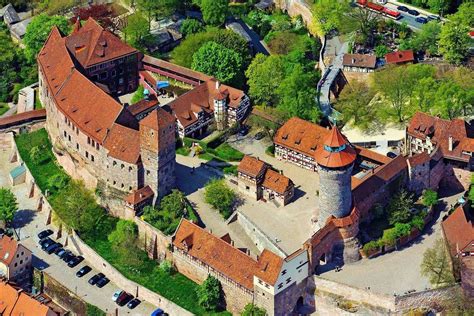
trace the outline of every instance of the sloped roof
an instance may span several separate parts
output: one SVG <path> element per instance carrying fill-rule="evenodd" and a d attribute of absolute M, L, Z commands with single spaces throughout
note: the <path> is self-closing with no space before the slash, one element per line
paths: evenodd
<path fill-rule="evenodd" d="M 0 262 L 4 262 L 3 263 L 8 266 L 12 261 L 16 253 L 19 244 L 18 243 L 14 238 L 4 235 L 3 236 L 0 240 Z"/>
<path fill-rule="evenodd" d="M 175 118 L 169 113 L 161 108 L 158 108 L 154 110 L 143 119 L 140 121 L 140 125 L 146 126 L 155 130 L 159 130 L 160 129 L 168 126 L 174 123 L 175 122 Z"/>
<path fill-rule="evenodd" d="M 266 249 L 264 249 L 258 258 L 258 265 L 254 275 L 261 279 L 267 283 L 271 285 L 275 284 L 281 271 L 284 259 L 280 257 L 272 252 Z"/>
<path fill-rule="evenodd" d="M 187 253 L 215 269 L 249 290 L 253 290 L 253 278 L 254 274 L 257 269 L 257 262 L 249 256 L 221 239 L 215 236 L 196 225 L 188 221 L 183 219 L 178 228 L 173 239 L 173 245 L 178 248 L 184 250 L 188 249 Z"/>
<path fill-rule="evenodd" d="M 329 168 L 338 168 L 350 165 L 356 160 L 357 154 L 355 150 L 347 140 L 340 132 L 338 128 L 334 126 L 331 131 L 329 135 L 327 135 L 323 142 L 323 146 L 319 146 L 315 154 L 315 158 L 318 164 Z"/>
<path fill-rule="evenodd" d="M 238 167 L 238 171 L 248 175 L 252 177 L 256 177 L 263 169 L 267 167 L 265 162 L 261 160 L 251 156 L 245 155 L 241 161 L 240 162 Z"/>
<path fill-rule="evenodd" d="M 104 143 L 104 147 L 109 151 L 108 155 L 114 158 L 133 164 L 137 164 L 140 159 L 140 134 L 138 130 L 133 129 L 114 123 L 107 136 Z"/>
<path fill-rule="evenodd" d="M 471 251 L 474 251 L 474 246 L 471 246 L 470 245 L 474 242 L 474 216 L 467 211 L 467 206 L 465 210 L 462 206 L 459 206 L 446 220 L 442 222 L 442 227 L 446 238 L 449 244 L 450 251 L 453 256 L 455 256 L 461 252 L 466 250 L 469 246 Z"/>
<path fill-rule="evenodd" d="M 33 298 L 22 292 L 19 297 L 17 302 L 11 314 L 13 316 L 31 315 L 38 316 L 47 316 L 50 311 L 49 307 L 41 303 Z"/>
<path fill-rule="evenodd" d="M 267 169 L 265 173 L 264 178 L 262 185 L 263 186 L 269 189 L 278 193 L 279 194 L 284 194 L 292 185 L 293 187 L 293 182 L 287 177 L 271 169 Z"/>
<path fill-rule="evenodd" d="M 410 164 L 410 166 L 415 166 L 423 164 L 429 162 L 431 158 L 426 152 L 422 152 L 414 155 L 408 158 L 408 160 Z"/>
<path fill-rule="evenodd" d="M 159 103 L 155 95 L 151 94 L 148 100 L 147 99 L 143 99 L 138 102 L 133 104 L 128 107 L 128 111 L 133 115 L 135 116 L 141 113 L 145 112 L 158 105 Z"/>
<path fill-rule="evenodd" d="M 372 55 L 360 54 L 344 54 L 343 59 L 343 66 L 369 68 L 373 69 L 376 65 L 376 56 Z"/>
<path fill-rule="evenodd" d="M 19 22 L 21 20 L 18 14 L 12 4 L 8 3 L 5 7 L 2 8 L 3 18 L 6 24 L 13 24 Z"/>
<path fill-rule="evenodd" d="M 395 63 L 401 63 L 414 61 L 414 54 L 412 50 L 406 50 L 404 51 L 398 51 L 389 53 L 385 55 L 385 59 L 387 64 Z"/>
<path fill-rule="evenodd" d="M 424 140 L 430 138 L 431 142 L 441 151 L 443 157 L 465 161 L 469 161 L 470 157 L 469 155 L 463 154 L 463 151 L 474 152 L 474 138 L 472 138 L 473 128 L 462 119 L 445 120 L 438 117 L 432 116 L 422 112 L 417 112 L 412 118 L 408 127 L 407 132 L 410 136 Z M 449 150 L 449 137 L 452 137 L 453 141 L 453 146 L 452 150 Z"/>
<path fill-rule="evenodd" d="M 89 18 L 85 24 L 66 38 L 66 45 L 71 55 L 75 57 L 82 66 L 86 68 L 105 61 L 114 59 L 137 52 L 137 50 L 128 45 L 112 34 L 108 31 L 103 29 L 94 19 Z"/>
<path fill-rule="evenodd" d="M 283 126 L 279 128 L 274 137 L 274 142 L 278 145 L 284 146 L 308 156 L 313 157 L 316 151 L 323 143 L 324 137 L 329 134 L 329 130 L 323 127 L 296 117 L 287 120 Z"/>
<path fill-rule="evenodd" d="M 3 281 L 1 282 L 0 283 L 0 314 L 3 315 L 11 315 L 13 309 L 19 297 L 19 291 L 12 286 Z"/>
<path fill-rule="evenodd" d="M 135 190 L 128 195 L 125 199 L 125 201 L 133 205 L 136 205 L 148 199 L 149 198 L 154 196 L 154 192 L 148 185 L 140 189 L 136 190 Z"/>

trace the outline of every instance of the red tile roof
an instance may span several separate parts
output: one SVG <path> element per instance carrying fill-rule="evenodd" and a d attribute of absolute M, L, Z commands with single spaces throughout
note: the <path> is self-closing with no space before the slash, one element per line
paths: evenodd
<path fill-rule="evenodd" d="M 288 190 L 294 185 L 292 181 L 287 177 L 271 169 L 267 169 L 265 173 L 264 178 L 262 185 L 262 186 L 280 194 L 283 194 Z"/>
<path fill-rule="evenodd" d="M 443 157 L 467 162 L 471 158 L 469 155 L 463 154 L 463 151 L 474 152 L 474 138 L 472 138 L 473 130 L 471 126 L 461 119 L 447 120 L 443 119 L 420 112 L 417 112 L 411 120 L 407 130 L 408 135 L 420 139 L 425 140 L 429 137 L 431 142 L 441 151 Z M 451 136 L 453 140 L 453 147 L 450 151 L 449 144 L 449 137 Z"/>
<path fill-rule="evenodd" d="M 210 80 L 212 77 L 196 71 L 165 61 L 164 60 L 155 58 L 148 55 L 145 55 L 143 59 L 143 63 L 150 64 L 173 72 L 179 74 L 192 78 L 196 79 L 198 81 L 202 81 L 202 82 Z"/>
<path fill-rule="evenodd" d="M 146 126 L 155 130 L 160 130 L 160 129 L 168 127 L 170 125 L 175 123 L 175 118 L 169 113 L 161 108 L 158 108 L 154 110 L 143 119 L 140 121 L 140 125 Z"/>
<path fill-rule="evenodd" d="M 255 276 L 256 276 L 265 282 L 271 285 L 275 284 L 281 271 L 284 259 L 278 256 L 272 252 L 266 249 L 265 248 L 258 258 L 258 264 L 257 268 L 255 272 Z"/>
<path fill-rule="evenodd" d="M 16 253 L 18 247 L 18 243 L 14 238 L 3 235 L 3 236 L 0 240 L 0 262 L 1 262 L 8 266 L 12 261 Z"/>
<path fill-rule="evenodd" d="M 412 50 L 404 50 L 406 51 L 402 51 L 392 52 L 385 55 L 385 59 L 387 64 L 390 64 L 395 63 L 393 64 L 401 63 L 410 62 L 414 61 L 414 54 Z"/>
<path fill-rule="evenodd" d="M 128 107 L 128 111 L 133 115 L 135 116 L 139 114 L 147 111 L 159 105 L 159 103 L 155 95 L 151 94 L 148 100 L 147 99 L 143 99 L 138 102 L 133 104 Z"/>
<path fill-rule="evenodd" d="M 127 55 L 133 54 L 137 52 L 137 50 L 128 45 L 112 34 L 108 31 L 103 29 L 94 19 L 89 18 L 85 24 L 78 30 L 74 31 L 71 35 L 66 38 L 66 45 L 71 55 L 75 57 L 81 65 L 85 68 L 89 67 L 95 64 L 101 63 Z"/>
<path fill-rule="evenodd" d="M 471 245 L 474 243 L 474 214 L 470 214 L 466 206 L 466 210 L 460 205 L 446 220 L 442 222 L 442 227 L 446 238 L 450 246 L 451 255 L 455 256 L 464 251 L 468 251 L 467 249 L 468 247 L 470 251 L 474 251 L 474 246 Z"/>
<path fill-rule="evenodd" d="M 55 315 L 52 310 L 49 309 L 49 307 L 41 303 L 28 295 L 20 289 L 17 289 L 11 285 L 5 282 L 0 282 L 0 314 L 4 316 L 40 316 Z"/>
<path fill-rule="evenodd" d="M 39 110 L 35 110 L 24 112 L 17 114 L 1 118 L 0 119 L 0 129 L 7 128 L 11 126 L 19 125 L 24 123 L 39 120 L 37 121 L 46 119 L 46 111 L 45 109 L 41 109 Z"/>
<path fill-rule="evenodd" d="M 357 154 L 353 147 L 341 133 L 337 127 L 333 127 L 329 135 L 326 136 L 323 142 L 323 146 L 319 146 L 315 154 L 315 158 L 318 164 L 329 168 L 338 168 L 347 166 L 351 164 L 356 160 Z"/>
<path fill-rule="evenodd" d="M 245 155 L 241 161 L 240 162 L 238 167 L 238 171 L 252 177 L 256 177 L 261 173 L 263 169 L 267 168 L 267 166 L 265 162 L 257 158 L 255 158 L 251 156 Z"/>
<path fill-rule="evenodd" d="M 214 112 L 214 99 L 226 99 L 230 107 L 237 108 L 240 104 L 241 101 L 244 96 L 244 91 L 225 85 L 221 84 L 217 90 L 216 83 L 218 82 L 214 79 L 210 79 L 203 83 L 168 104 L 171 110 L 183 127 L 186 127 L 196 122 L 198 118 L 196 114 L 202 111 L 209 113 Z"/>
<path fill-rule="evenodd" d="M 423 164 L 428 162 L 432 159 L 431 158 L 426 152 L 422 152 L 414 155 L 408 158 L 408 160 L 410 164 L 410 166 L 415 166 Z"/>
<path fill-rule="evenodd" d="M 318 147 L 322 145 L 325 137 L 330 133 L 328 129 L 296 117 L 293 117 L 286 122 L 275 134 L 274 139 L 275 144 L 288 148 L 311 157 L 313 157 Z"/>
<path fill-rule="evenodd" d="M 367 68 L 374 69 L 376 65 L 376 56 L 372 55 L 360 54 L 344 54 L 343 59 L 343 66 L 354 67 Z"/>
<path fill-rule="evenodd" d="M 114 123 L 107 136 L 104 143 L 104 147 L 109 151 L 108 155 L 114 158 L 133 164 L 137 164 L 140 159 L 140 134 L 138 130 L 133 129 Z"/>
<path fill-rule="evenodd" d="M 281 259 L 268 251 L 262 252 L 263 259 L 255 260 L 222 239 L 215 236 L 187 220 L 183 219 L 178 228 L 173 239 L 173 245 L 179 249 L 185 251 L 189 255 L 212 267 L 215 270 L 223 274 L 235 282 L 252 291 L 253 291 L 253 279 L 254 275 L 261 277 L 264 281 L 273 284 L 269 281 L 277 280 L 275 278 L 276 270 L 281 266 Z"/>
<path fill-rule="evenodd" d="M 128 195 L 125 199 L 126 202 L 132 205 L 137 205 L 146 200 L 154 196 L 154 192 L 148 185 L 140 189 L 136 190 L 135 190 Z"/>

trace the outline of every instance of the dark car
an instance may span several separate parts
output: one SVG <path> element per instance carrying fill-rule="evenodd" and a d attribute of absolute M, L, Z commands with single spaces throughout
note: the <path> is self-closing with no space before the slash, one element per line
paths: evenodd
<path fill-rule="evenodd" d="M 60 259 L 61 257 L 67 250 L 63 248 L 59 248 L 54 252 L 55 256 L 56 254 Z"/>
<path fill-rule="evenodd" d="M 43 250 L 44 250 L 50 246 L 55 243 L 55 241 L 48 237 L 44 240 L 41 240 L 40 243 L 41 246 Z"/>
<path fill-rule="evenodd" d="M 39 239 L 43 239 L 53 234 L 53 231 L 49 229 L 47 229 L 42 231 L 37 235 Z"/>
<path fill-rule="evenodd" d="M 417 16 L 421 14 L 416 10 L 411 9 L 411 10 L 406 11 L 409 12 L 407 13 L 413 16 Z"/>
<path fill-rule="evenodd" d="M 94 285 L 102 278 L 106 276 L 102 273 L 99 273 L 95 275 L 88 280 L 88 283 L 92 285 Z"/>
<path fill-rule="evenodd" d="M 398 155 L 393 152 L 387 152 L 386 156 L 393 159 L 397 157 L 397 156 Z"/>
<path fill-rule="evenodd" d="M 404 6 L 398 6 L 397 9 L 398 11 L 405 12 L 409 11 L 408 7 Z"/>
<path fill-rule="evenodd" d="M 86 265 L 76 272 L 76 276 L 79 277 L 81 277 L 88 273 L 92 270 L 92 268 Z"/>
<path fill-rule="evenodd" d="M 421 24 L 425 24 L 428 23 L 428 19 L 423 17 L 418 17 L 414 20 L 417 22 Z"/>
<path fill-rule="evenodd" d="M 137 298 L 135 298 L 131 300 L 127 305 L 127 306 L 129 309 L 133 309 L 141 303 L 141 301 Z"/>
<path fill-rule="evenodd" d="M 62 248 L 64 246 L 60 243 L 54 243 L 52 244 L 44 250 L 49 254 L 52 254 L 54 252 L 58 249 Z"/>
<path fill-rule="evenodd" d="M 160 308 L 156 309 L 156 310 L 152 312 L 151 316 L 161 316 L 165 315 L 164 311 Z"/>
<path fill-rule="evenodd" d="M 124 306 L 125 305 L 134 298 L 134 296 L 126 292 L 123 292 L 117 299 L 116 303 L 120 306 Z"/>
<path fill-rule="evenodd" d="M 73 267 L 77 266 L 78 264 L 84 260 L 85 259 L 81 256 L 77 256 L 73 258 L 68 261 L 67 265 L 72 268 Z"/>
<path fill-rule="evenodd" d="M 256 140 L 260 140 L 264 138 L 265 137 L 265 133 L 263 132 L 259 132 L 257 133 L 256 133 L 254 137 Z"/>
<path fill-rule="evenodd" d="M 440 21 L 441 20 L 440 16 L 436 15 L 429 15 L 427 16 L 428 20 Z"/>
<path fill-rule="evenodd" d="M 96 286 L 100 288 L 104 287 L 104 286 L 110 282 L 110 280 L 106 277 L 105 276 L 103 277 L 97 281 Z"/>
<path fill-rule="evenodd" d="M 64 262 L 68 262 L 70 260 L 74 257 L 75 257 L 73 253 L 69 250 L 66 250 L 60 257 Z"/>
<path fill-rule="evenodd" d="M 244 126 L 246 125 L 242 126 L 238 133 L 240 136 L 244 136 L 248 134 L 249 129 L 248 126 Z"/>

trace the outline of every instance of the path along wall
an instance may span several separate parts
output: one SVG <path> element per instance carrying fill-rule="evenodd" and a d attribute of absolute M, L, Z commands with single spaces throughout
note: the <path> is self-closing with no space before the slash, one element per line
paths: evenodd
<path fill-rule="evenodd" d="M 316 287 L 315 297 L 316 305 L 316 310 L 322 313 L 333 312 L 338 309 L 341 313 L 341 306 L 345 307 L 350 306 L 355 309 L 373 314 L 392 314 L 401 315 L 412 309 L 419 308 L 433 309 L 438 310 L 441 302 L 452 299 L 460 290 L 460 285 L 455 285 L 450 287 L 417 292 L 401 296 L 394 296 L 375 293 L 368 290 L 358 288 L 332 281 L 314 275 L 314 280 Z"/>

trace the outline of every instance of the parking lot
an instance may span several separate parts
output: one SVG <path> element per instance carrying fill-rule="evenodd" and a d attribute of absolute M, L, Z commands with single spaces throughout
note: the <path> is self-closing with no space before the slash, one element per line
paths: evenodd
<path fill-rule="evenodd" d="M 10 152 L 9 144 L 3 134 L 0 134 L 0 187 L 10 187 L 16 196 L 19 204 L 19 209 L 15 216 L 13 225 L 23 244 L 33 252 L 33 265 L 47 273 L 78 296 L 88 302 L 113 315 L 149 315 L 157 308 L 150 304 L 143 302 L 132 311 L 126 307 L 120 307 L 112 301 L 112 297 L 115 291 L 119 289 L 112 281 L 100 289 L 100 288 L 88 284 L 89 278 L 100 271 L 93 270 L 81 278 L 76 277 L 76 272 L 85 265 L 92 266 L 86 261 L 84 261 L 74 268 L 69 268 L 66 263 L 61 260 L 54 254 L 49 255 L 39 247 L 37 234 L 41 231 L 48 228 L 54 230 L 52 227 L 44 225 L 47 221 L 45 212 L 37 212 L 33 211 L 36 207 L 37 201 L 36 197 L 31 199 L 27 197 L 27 186 L 25 183 L 11 187 L 8 177 L 8 172 L 19 163 L 9 163 L 8 159 Z M 60 243 L 65 244 L 65 237 L 59 240 Z M 53 235 L 50 237 L 57 237 Z"/>

